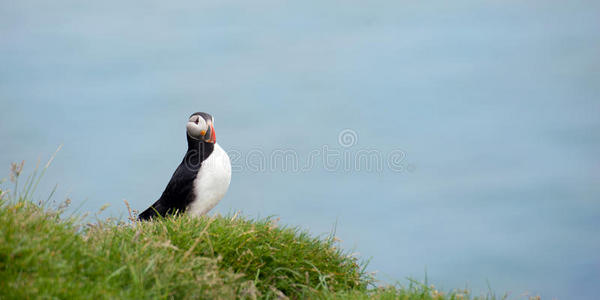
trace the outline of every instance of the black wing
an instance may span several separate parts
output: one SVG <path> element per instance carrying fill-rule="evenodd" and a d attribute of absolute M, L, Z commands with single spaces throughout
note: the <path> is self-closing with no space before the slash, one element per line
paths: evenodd
<path fill-rule="evenodd" d="M 158 200 L 151 206 L 141 213 L 138 216 L 140 220 L 149 220 L 157 216 L 158 215 L 165 216 L 168 210 L 168 208 L 162 204 L 160 200 Z"/>
<path fill-rule="evenodd" d="M 194 199 L 193 182 L 200 167 L 200 164 L 194 165 L 186 164 L 184 160 L 175 171 L 170 181 L 159 199 L 151 206 L 139 215 L 139 220 L 149 220 L 159 215 L 164 217 L 178 212 L 183 213 L 188 205 Z"/>

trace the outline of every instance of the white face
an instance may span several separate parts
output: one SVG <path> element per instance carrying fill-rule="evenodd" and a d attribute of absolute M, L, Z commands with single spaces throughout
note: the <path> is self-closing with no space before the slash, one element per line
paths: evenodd
<path fill-rule="evenodd" d="M 196 139 L 202 139 L 206 133 L 208 129 L 208 125 L 204 119 L 199 115 L 193 115 L 195 116 L 191 116 L 186 126 L 188 135 Z"/>

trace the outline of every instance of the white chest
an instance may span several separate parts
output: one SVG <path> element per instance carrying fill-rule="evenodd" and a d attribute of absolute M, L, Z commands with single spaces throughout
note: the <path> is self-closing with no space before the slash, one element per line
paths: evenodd
<path fill-rule="evenodd" d="M 231 178 L 231 165 L 230 160 L 227 154 L 219 145 L 215 143 L 213 152 L 204 160 L 196 178 L 193 183 L 196 197 L 187 207 L 187 212 L 193 216 L 202 216 L 212 209 L 224 196 L 228 189 Z"/>

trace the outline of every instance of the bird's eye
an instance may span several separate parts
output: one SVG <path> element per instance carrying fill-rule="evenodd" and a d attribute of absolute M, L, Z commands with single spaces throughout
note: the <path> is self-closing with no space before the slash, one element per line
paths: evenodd
<path fill-rule="evenodd" d="M 197 126 L 199 122 L 199 118 L 198 118 L 195 120 L 195 123 Z"/>

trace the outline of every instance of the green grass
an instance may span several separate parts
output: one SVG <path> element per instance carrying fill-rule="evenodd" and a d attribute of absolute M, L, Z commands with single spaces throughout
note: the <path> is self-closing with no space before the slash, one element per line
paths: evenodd
<path fill-rule="evenodd" d="M 61 215 L 64 206 L 53 209 L 31 201 L 31 188 L 37 181 L 34 174 L 19 192 L 17 184 L 20 171 L 17 167 L 11 175 L 14 191 L 0 190 L 0 299 L 32 299 L 36 298 L 69 299 L 209 299 L 258 298 L 271 299 L 288 297 L 298 299 L 308 298 L 317 299 L 497 299 L 494 295 L 473 298 L 467 291 L 438 292 L 434 287 L 412 281 L 406 286 L 395 285 L 383 288 L 374 288 L 373 279 L 365 270 L 365 265 L 338 248 L 332 236 L 317 238 L 297 228 L 278 226 L 273 219 L 250 219 L 238 216 L 192 218 L 185 215 L 147 222 L 103 220 L 92 224 L 85 224 L 80 218 Z"/>

